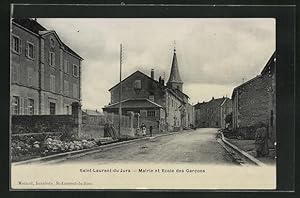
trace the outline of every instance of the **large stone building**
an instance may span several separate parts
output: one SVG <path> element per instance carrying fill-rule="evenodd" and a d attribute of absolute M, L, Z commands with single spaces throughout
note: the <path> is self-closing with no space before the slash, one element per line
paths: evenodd
<path fill-rule="evenodd" d="M 10 66 L 11 76 L 11 114 L 23 115 L 44 114 L 71 114 L 71 106 L 72 102 L 80 102 L 81 94 L 80 95 L 81 85 L 81 64 L 82 58 L 65 44 L 63 42 L 54 30 L 48 30 L 33 19 L 18 19 L 16 18 L 12 20 L 11 29 L 11 62 Z"/>
<path fill-rule="evenodd" d="M 103 108 L 103 112 L 112 112 L 118 114 L 121 101 L 122 114 L 126 114 L 127 112 L 132 111 L 139 114 L 141 118 L 143 118 L 155 121 L 161 126 L 161 129 L 172 130 L 178 130 L 189 127 L 193 122 L 193 106 L 189 102 L 189 97 L 183 91 L 183 82 L 180 77 L 176 54 L 176 51 L 174 50 L 173 58 L 171 68 L 170 76 L 166 86 L 164 80 L 160 76 L 157 81 L 154 76 L 154 71 L 152 68 L 150 76 L 138 71 L 135 72 L 126 78 L 121 82 L 122 90 L 121 98 L 120 100 L 120 83 L 117 84 L 110 89 L 109 90 L 111 94 L 111 103 Z"/>
<path fill-rule="evenodd" d="M 232 93 L 233 105 L 233 129 L 239 132 L 248 138 L 254 138 L 255 130 L 259 122 L 265 123 L 268 128 L 270 140 L 273 144 L 275 142 L 276 116 L 275 110 L 276 106 L 276 99 L 275 97 L 276 93 L 275 84 L 276 56 L 274 52 L 259 75 L 235 88 Z"/>
<path fill-rule="evenodd" d="M 230 98 L 224 97 L 220 98 L 216 98 L 216 100 L 214 97 L 208 102 L 197 103 L 194 107 L 195 111 L 195 121 L 196 127 L 201 128 L 209 128 L 207 127 L 216 128 L 225 128 L 225 120 L 226 116 L 230 114 L 232 111 L 232 102 Z"/>

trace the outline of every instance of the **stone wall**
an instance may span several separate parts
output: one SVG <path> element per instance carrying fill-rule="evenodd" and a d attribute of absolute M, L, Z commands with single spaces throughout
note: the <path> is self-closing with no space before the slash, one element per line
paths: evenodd
<path fill-rule="evenodd" d="M 59 133 L 68 134 L 70 135 L 75 134 L 76 135 L 78 131 L 78 125 L 75 121 L 74 117 L 71 115 L 13 115 L 12 118 L 12 123 L 11 128 L 12 134 L 20 134 L 41 133 L 49 133 L 47 132 L 55 133 Z"/>
<path fill-rule="evenodd" d="M 254 79 L 248 83 L 238 89 L 238 95 L 237 93 L 238 101 L 238 105 L 237 126 L 238 128 L 242 127 L 246 127 L 253 126 L 257 124 L 261 121 L 268 125 L 269 121 L 271 107 L 270 102 L 271 95 L 270 91 L 271 85 L 271 78 L 267 75 L 262 75 L 264 76 L 259 76 Z"/>

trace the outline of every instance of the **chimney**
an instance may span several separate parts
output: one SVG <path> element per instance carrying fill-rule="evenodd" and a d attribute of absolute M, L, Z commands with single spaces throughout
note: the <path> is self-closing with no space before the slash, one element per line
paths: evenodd
<path fill-rule="evenodd" d="M 214 100 L 214 97 L 212 97 L 212 100 Z"/>
<path fill-rule="evenodd" d="M 151 69 L 151 78 L 154 79 L 154 69 Z"/>
<path fill-rule="evenodd" d="M 163 80 L 162 78 L 161 83 L 164 87 L 164 79 Z"/>
<path fill-rule="evenodd" d="M 159 84 L 162 84 L 162 79 L 160 75 L 159 78 Z"/>

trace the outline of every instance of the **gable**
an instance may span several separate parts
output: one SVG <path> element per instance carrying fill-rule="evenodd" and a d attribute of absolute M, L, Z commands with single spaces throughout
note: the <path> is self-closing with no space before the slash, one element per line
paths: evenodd
<path fill-rule="evenodd" d="M 133 86 L 134 82 L 132 81 L 137 80 L 141 80 L 142 85 L 141 83 L 142 88 L 146 89 L 153 88 L 153 89 L 158 88 L 163 88 L 164 86 L 160 84 L 159 83 L 159 82 L 151 78 L 138 70 L 137 71 L 133 73 L 121 81 L 122 85 Z M 115 84 L 113 87 L 109 89 L 110 92 L 114 90 L 116 88 L 118 88 L 120 83 Z"/>

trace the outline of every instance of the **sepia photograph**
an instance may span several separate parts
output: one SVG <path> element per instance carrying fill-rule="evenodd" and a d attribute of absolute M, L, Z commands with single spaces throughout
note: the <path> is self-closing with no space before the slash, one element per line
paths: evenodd
<path fill-rule="evenodd" d="M 10 28 L 10 135 L 11 190 L 26 189 L 276 189 L 276 24 L 276 18 L 29 18 L 11 17 Z"/>

